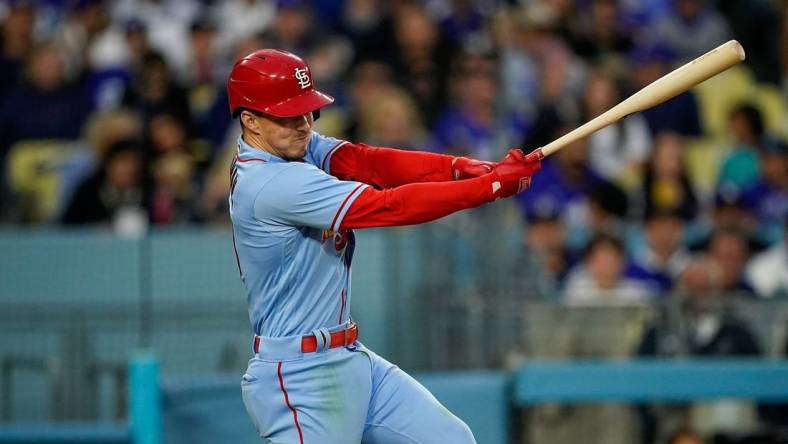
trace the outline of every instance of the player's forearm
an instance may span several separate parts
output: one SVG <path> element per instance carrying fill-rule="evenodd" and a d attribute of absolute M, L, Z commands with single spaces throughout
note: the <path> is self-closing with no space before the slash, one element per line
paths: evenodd
<path fill-rule="evenodd" d="M 452 156 L 426 152 L 373 147 L 363 144 L 348 144 L 344 145 L 332 156 L 330 170 L 332 175 L 343 180 L 350 179 L 372 185 L 380 189 L 397 187 L 406 184 L 428 182 L 440 182 L 452 180 Z"/>
<path fill-rule="evenodd" d="M 492 181 L 492 175 L 488 174 L 472 179 L 448 182 L 415 183 L 384 190 L 367 189 L 355 200 L 342 221 L 341 227 L 347 229 L 410 225 L 428 222 L 448 215 L 463 209 L 472 208 L 494 200 Z"/>

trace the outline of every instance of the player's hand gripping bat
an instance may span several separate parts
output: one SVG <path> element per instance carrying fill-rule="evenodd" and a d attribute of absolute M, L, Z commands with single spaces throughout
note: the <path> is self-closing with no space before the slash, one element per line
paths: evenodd
<path fill-rule="evenodd" d="M 739 63 L 745 59 L 745 51 L 738 41 L 731 40 L 665 75 L 635 93 L 612 108 L 579 127 L 548 144 L 532 152 L 527 156 L 539 158 L 551 155 L 564 147 L 629 115 L 655 106 L 668 100 L 706 80 Z"/>

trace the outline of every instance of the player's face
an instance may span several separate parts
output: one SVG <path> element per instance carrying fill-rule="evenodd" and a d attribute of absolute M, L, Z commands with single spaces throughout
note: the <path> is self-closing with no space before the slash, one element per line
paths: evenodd
<path fill-rule="evenodd" d="M 298 160 L 303 158 L 306 153 L 311 134 L 311 129 L 314 122 L 311 111 L 303 115 L 292 117 L 258 116 L 262 136 L 266 145 L 271 149 L 272 153 L 286 160 Z"/>

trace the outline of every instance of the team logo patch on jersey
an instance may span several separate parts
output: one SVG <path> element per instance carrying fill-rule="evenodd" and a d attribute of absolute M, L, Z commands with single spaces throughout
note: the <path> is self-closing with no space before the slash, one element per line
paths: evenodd
<path fill-rule="evenodd" d="M 328 229 L 322 231 L 321 244 L 325 245 L 328 240 L 332 239 L 331 245 L 333 248 L 333 252 L 340 253 L 344 250 L 348 243 L 349 238 L 348 234 L 348 230 L 336 231 Z"/>
<path fill-rule="evenodd" d="M 311 80 L 308 73 L 306 69 L 295 68 L 294 73 L 297 80 L 301 89 L 305 89 L 311 86 Z"/>

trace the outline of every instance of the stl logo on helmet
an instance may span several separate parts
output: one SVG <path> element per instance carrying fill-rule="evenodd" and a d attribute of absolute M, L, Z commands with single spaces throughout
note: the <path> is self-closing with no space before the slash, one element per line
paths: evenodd
<path fill-rule="evenodd" d="M 311 80 L 307 71 L 305 68 L 295 68 L 294 73 L 297 80 L 301 89 L 305 89 L 311 86 Z"/>

